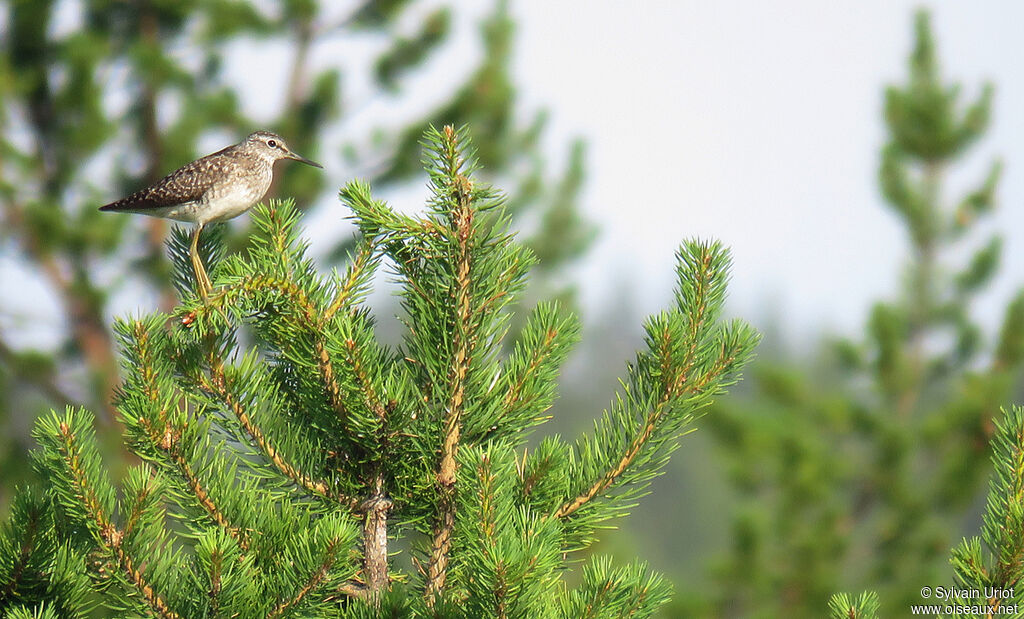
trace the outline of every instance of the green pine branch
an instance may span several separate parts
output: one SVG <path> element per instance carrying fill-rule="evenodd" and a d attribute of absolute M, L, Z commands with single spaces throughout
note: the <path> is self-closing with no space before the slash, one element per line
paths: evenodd
<path fill-rule="evenodd" d="M 998 423 L 993 440 L 992 461 L 995 473 L 991 481 L 980 539 L 976 537 L 963 542 L 953 550 L 951 560 L 958 583 L 966 590 L 1014 592 L 1012 596 L 994 596 L 984 599 L 967 601 L 974 604 L 981 603 L 996 608 L 1021 604 L 1024 600 L 1024 591 L 1020 588 L 1024 579 L 1024 521 L 1024 408 L 1012 407 Z"/>
<path fill-rule="evenodd" d="M 681 251 L 675 307 L 647 321 L 648 349 L 639 354 L 620 398 L 592 435 L 573 445 L 549 436 L 534 451 L 520 450 L 528 433 L 548 418 L 560 368 L 580 333 L 577 319 L 554 303 L 540 303 L 513 338 L 508 327 L 535 257 L 512 236 L 500 195 L 474 179 L 476 166 L 465 130 L 429 130 L 423 140 L 432 195 L 423 217 L 401 216 L 355 181 L 340 192 L 363 235 L 345 272 L 323 276 L 315 269 L 297 227 L 299 214 L 290 203 L 275 202 L 256 208 L 253 243 L 241 254 L 225 255 L 222 235 L 214 229 L 201 244 L 215 290 L 204 299 L 187 279 L 187 235 L 175 232 L 169 246 L 181 279 L 182 304 L 172 313 L 116 321 L 125 377 L 113 401 L 124 424 L 126 444 L 144 463 L 129 470 L 117 492 L 101 459 L 89 412 L 70 410 L 39 422 L 37 467 L 49 484 L 46 496 L 26 495 L 24 508 L 0 539 L 18 558 L 0 565 L 6 605 L 44 614 L 55 601 L 73 608 L 84 590 L 107 611 L 162 616 L 374 616 L 378 612 L 407 616 L 648 616 L 668 598 L 668 585 L 640 564 L 618 569 L 599 559 L 586 566 L 582 588 L 571 590 L 563 580 L 568 551 L 585 546 L 596 528 L 638 497 L 712 398 L 735 380 L 758 338 L 745 324 L 720 320 L 730 258 L 718 243 L 687 242 Z M 373 315 L 363 304 L 379 265 L 390 269 L 401 287 L 405 338 L 397 347 L 380 343 Z M 21 577 L 25 565 L 54 565 L 63 557 L 78 561 L 78 571 L 53 571 L 38 582 Z M 395 540 L 408 538 L 417 570 L 408 574 L 393 562 Z M 54 523 L 40 538 L 38 522 Z"/>
<path fill-rule="evenodd" d="M 139 610 L 145 608 L 160 617 L 168 619 L 179 617 L 151 583 L 167 576 L 171 560 L 154 542 L 163 542 L 163 535 L 157 533 L 157 539 L 139 533 L 151 534 L 154 521 L 160 517 L 159 508 L 151 499 L 159 490 L 159 479 L 138 468 L 125 484 L 126 504 L 130 506 L 125 525 L 119 526 L 114 520 L 115 502 L 114 489 L 105 475 L 95 443 L 92 414 L 68 409 L 63 416 L 54 414 L 39 421 L 34 435 L 41 444 L 41 451 L 36 452 L 37 463 L 43 473 L 50 476 L 53 497 L 70 521 L 88 533 L 103 554 L 110 567 L 107 577 L 113 579 L 114 586 L 123 597 L 119 604 L 125 609 Z M 146 560 L 141 560 L 134 553 L 137 545 L 147 546 Z M 139 568 L 144 562 L 149 567 L 145 573 Z"/>
<path fill-rule="evenodd" d="M 873 592 L 864 592 L 855 597 L 845 593 L 835 594 L 829 602 L 829 611 L 832 619 L 876 619 L 879 607 L 878 595 Z"/>
<path fill-rule="evenodd" d="M 21 604 L 32 604 L 35 600 L 46 599 L 45 611 L 71 617 L 86 616 L 91 610 L 89 599 L 89 583 L 81 556 L 68 545 L 56 537 L 53 506 L 46 494 L 36 489 L 28 488 L 19 491 L 15 496 L 9 519 L 0 530 L 0 608 L 24 609 Z"/>
<path fill-rule="evenodd" d="M 650 573 L 643 563 L 637 562 L 622 568 L 614 568 L 607 559 L 597 558 L 584 567 L 583 586 L 563 599 L 559 609 L 559 616 L 568 619 L 599 619 L 617 617 L 648 617 L 669 599 L 672 587 L 660 576 Z"/>
<path fill-rule="evenodd" d="M 991 459 L 994 470 L 987 499 L 981 535 L 964 540 L 950 552 L 950 560 L 956 579 L 956 595 L 949 599 L 949 604 L 966 609 L 980 609 L 979 612 L 953 613 L 957 617 L 1020 616 L 1024 593 L 1020 591 L 1024 578 L 1024 506 L 1024 408 L 1016 406 L 1004 412 L 1002 419 L 997 422 L 992 442 L 993 451 Z M 870 619 L 878 615 L 879 601 L 876 592 L 866 592 L 855 598 L 843 593 L 833 596 L 829 604 L 830 613 L 834 619 L 859 618 Z"/>
<path fill-rule="evenodd" d="M 600 522 L 627 508 L 665 464 L 679 437 L 688 431 L 714 395 L 736 380 L 738 372 L 749 358 L 758 340 L 757 333 L 741 322 L 719 322 L 729 267 L 729 255 L 719 244 L 690 241 L 679 252 L 678 287 L 675 308 L 649 319 L 645 326 L 649 351 L 640 354 L 628 370 L 629 379 L 613 404 L 596 425 L 593 436 L 581 439 L 569 459 L 567 474 L 574 487 L 554 511 L 555 517 L 577 521 L 567 524 L 584 537 Z M 603 495 L 610 500 L 594 504 L 594 499 Z M 624 486 L 626 491 L 612 492 L 615 486 Z"/>

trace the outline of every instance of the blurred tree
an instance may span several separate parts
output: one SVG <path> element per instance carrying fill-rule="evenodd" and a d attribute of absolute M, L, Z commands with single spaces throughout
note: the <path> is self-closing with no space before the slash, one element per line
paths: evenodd
<path fill-rule="evenodd" d="M 744 499 L 732 523 L 732 551 L 716 566 L 714 595 L 694 594 L 694 610 L 711 616 L 820 617 L 834 591 L 868 588 L 878 591 L 884 616 L 894 616 L 918 600 L 921 585 L 951 582 L 946 551 L 977 514 L 984 489 L 993 419 L 1020 381 L 1024 346 L 1024 292 L 1013 298 L 994 342 L 988 343 L 982 329 L 970 318 L 970 306 L 997 270 L 1001 246 L 998 235 L 979 245 L 963 266 L 951 266 L 969 240 L 982 233 L 977 223 L 992 210 L 1001 165 L 995 162 L 979 186 L 951 205 L 942 190 L 948 167 L 957 162 L 988 127 L 992 89 L 986 85 L 977 100 L 966 106 L 959 105 L 960 87 L 942 84 L 927 13 L 918 13 L 908 83 L 886 89 L 885 118 L 890 140 L 883 150 L 879 176 L 883 196 L 906 229 L 913 250 L 900 297 L 893 301 L 877 303 L 871 311 L 864 340 L 832 342 L 817 361 L 806 365 L 764 360 L 753 368 L 750 392 L 723 403 L 708 423 L 730 464 L 731 481 Z"/>
<path fill-rule="evenodd" d="M 0 307 L 0 507 L 2 512 L 7 488 L 24 472 L 28 427 L 39 410 L 79 403 L 99 411 L 100 435 L 113 445 L 111 396 L 119 377 L 107 318 L 110 295 L 121 289 L 145 290 L 167 308 L 174 301 L 163 246 L 165 221 L 100 215 L 95 207 L 155 180 L 198 155 L 197 143 L 205 137 L 227 144 L 258 126 L 278 130 L 302 153 L 346 153 L 352 172 L 380 183 L 402 183 L 419 171 L 420 148 L 415 139 L 429 122 L 471 122 L 482 137 L 479 159 L 510 191 L 517 212 L 532 211 L 532 245 L 545 266 L 566 262 L 583 250 L 593 233 L 575 209 L 582 168 L 582 147 L 574 147 L 564 179 L 549 178 L 538 144 L 544 125 L 543 112 L 524 125 L 518 118 L 509 68 L 514 28 L 502 1 L 483 24 L 483 60 L 436 110 L 419 106 L 413 117 L 396 119 L 391 126 L 368 127 L 365 134 L 328 138 L 352 105 L 342 90 L 343 77 L 368 72 L 359 64 L 371 63 L 370 99 L 402 100 L 404 83 L 427 68 L 453 32 L 453 8 L 401 0 L 356 3 L 341 13 L 336 5 L 312 0 L 180 2 L 162 0 L 70 2 L 11 0 L 0 18 L 0 101 L 0 256 L 18 256 L 6 271 L 41 283 L 58 305 L 63 324 L 60 342 L 48 349 L 14 333 L 19 329 L 51 329 L 5 283 Z M 251 65 L 242 89 L 225 70 L 231 60 L 265 45 L 292 55 L 283 83 L 271 83 Z M 328 190 L 326 174 L 288 168 L 275 190 L 307 208 Z M 351 39 L 371 40 L 378 52 L 314 72 L 313 54 L 324 46 Z M 282 101 L 272 121 L 257 122 L 245 115 L 245 99 L 269 95 Z M 343 257 L 346 242 L 330 258 Z"/>

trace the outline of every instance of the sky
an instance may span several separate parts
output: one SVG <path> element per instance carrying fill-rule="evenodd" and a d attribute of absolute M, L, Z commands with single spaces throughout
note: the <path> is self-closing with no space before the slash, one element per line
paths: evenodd
<path fill-rule="evenodd" d="M 879 154 L 885 135 L 881 112 L 884 85 L 902 82 L 911 45 L 914 1 L 836 2 L 628 2 L 580 1 L 512 3 L 519 25 L 515 71 L 526 107 L 549 107 L 553 150 L 576 134 L 587 138 L 589 177 L 583 201 L 587 213 L 603 227 L 593 259 L 579 271 L 585 304 L 598 307 L 624 283 L 634 289 L 637 308 L 648 314 L 667 304 L 673 282 L 672 253 L 682 239 L 695 236 L 720 238 L 734 252 L 731 311 L 755 321 L 775 315 L 786 333 L 798 337 L 826 330 L 854 334 L 864 322 L 870 301 L 896 295 L 909 247 L 902 229 L 876 189 Z M 944 196 L 952 200 L 985 174 L 993 156 L 1005 160 L 998 212 L 984 232 L 1004 234 L 1004 263 L 999 278 L 977 311 L 989 331 L 998 325 L 1005 302 L 1024 281 L 1024 76 L 1021 72 L 1023 4 L 1008 2 L 937 2 L 930 5 L 944 75 L 962 83 L 966 100 L 976 95 L 985 79 L 997 85 L 991 132 L 952 173 Z M 986 239 L 987 235 L 967 241 L 965 249 Z M 952 266 L 968 254 L 950 255 Z"/>
<path fill-rule="evenodd" d="M 730 312 L 759 324 L 771 322 L 790 338 L 811 338 L 824 331 L 854 334 L 863 324 L 871 301 L 896 295 L 909 246 L 898 222 L 879 197 L 876 178 L 880 149 L 886 139 L 881 118 L 884 85 L 903 81 L 912 40 L 912 16 L 917 3 L 896 0 L 748 2 L 565 0 L 555 2 L 509 2 L 517 27 L 513 69 L 523 121 L 544 108 L 550 115 L 545 147 L 556 170 L 562 170 L 572 138 L 583 137 L 587 144 L 587 180 L 582 199 L 583 212 L 602 230 L 594 249 L 572 273 L 587 316 L 626 295 L 639 313 L 654 313 L 671 299 L 675 250 L 686 237 L 718 238 L 731 248 L 734 259 Z M 1024 3 L 943 1 L 930 4 L 944 76 L 963 83 L 965 99 L 975 96 L 985 79 L 997 85 L 991 131 L 952 172 L 944 197 L 952 200 L 981 178 L 995 155 L 1006 161 L 996 216 L 950 260 L 952 268 L 995 231 L 1004 236 L 1004 265 L 994 286 L 975 310 L 990 333 L 997 329 L 1003 306 L 1024 281 L 1024 77 L 1020 70 Z M 433 103 L 441 103 L 479 60 L 479 22 L 494 6 L 491 0 L 467 0 L 458 4 L 453 41 L 405 85 L 407 95 L 399 101 L 371 95 L 369 75 L 354 73 L 379 43 L 357 38 L 324 41 L 312 50 L 313 69 L 346 64 L 346 116 L 332 131 L 353 136 L 386 119 L 415 116 Z M 226 75 L 253 94 L 245 99 L 248 114 L 270 118 L 280 105 L 291 52 L 284 44 L 240 42 L 228 55 Z M 60 324 L 57 303 L 8 257 L 0 262 L 0 274 L 21 291 L 26 311 L 44 315 L 41 326 Z M 323 198 L 334 207 L 311 212 L 304 223 L 316 248 L 326 249 L 343 227 L 333 192 Z M 156 303 L 127 289 L 114 300 L 113 313 L 140 312 Z M 329 181 L 340 186 L 353 174 L 339 153 L 322 153 Z M 425 188 L 422 183 L 386 196 L 399 208 L 422 204 Z M 76 29 L 75 2 L 66 2 L 56 29 Z M 431 7 L 429 2 L 415 8 L 397 28 L 413 28 Z M 211 152 L 224 146 L 229 136 L 210 135 L 198 150 Z M 109 104 L 115 108 L 132 104 L 126 93 L 113 89 Z M 34 341 L 54 339 L 44 334 L 24 336 Z"/>

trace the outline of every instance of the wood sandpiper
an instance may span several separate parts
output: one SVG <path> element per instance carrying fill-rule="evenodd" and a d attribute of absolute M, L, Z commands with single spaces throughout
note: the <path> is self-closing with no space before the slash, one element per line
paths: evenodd
<path fill-rule="evenodd" d="M 292 159 L 322 169 L 320 164 L 294 153 L 280 136 L 268 131 L 257 131 L 236 144 L 187 164 L 154 184 L 115 202 L 99 207 L 101 211 L 136 213 L 196 224 L 190 247 L 190 255 L 200 294 L 204 299 L 212 289 L 212 285 L 197 250 L 199 235 L 205 225 L 234 218 L 248 210 L 263 198 L 272 183 L 274 163 L 281 159 Z"/>

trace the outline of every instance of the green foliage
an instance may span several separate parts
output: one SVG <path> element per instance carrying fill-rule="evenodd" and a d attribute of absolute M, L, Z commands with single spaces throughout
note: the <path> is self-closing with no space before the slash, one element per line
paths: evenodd
<path fill-rule="evenodd" d="M 1024 541 L 1020 534 L 1024 527 L 1024 408 L 1014 407 L 997 422 L 992 444 L 992 463 L 996 472 L 991 479 L 981 536 L 964 540 L 951 551 L 950 562 L 954 570 L 956 586 L 947 588 L 955 594 L 939 606 L 964 610 L 951 613 L 955 617 L 1021 616 L 1019 609 L 1024 599 L 1020 586 L 1024 580 Z M 829 609 L 835 619 L 851 617 L 868 619 L 876 617 L 879 605 L 875 592 L 864 592 L 855 600 L 847 594 L 836 594 L 830 602 Z M 929 600 L 919 600 L 919 606 L 926 606 Z"/>
<path fill-rule="evenodd" d="M 49 599 L 46 609 L 51 613 L 57 610 L 64 616 L 73 616 L 85 613 L 90 609 L 87 602 L 88 584 L 84 566 L 69 546 L 56 539 L 54 527 L 54 517 L 49 498 L 39 491 L 27 489 L 16 493 L 9 519 L 0 532 L 0 608 L 18 609 L 20 604 L 31 604 L 34 600 Z"/>
<path fill-rule="evenodd" d="M 885 114 L 890 139 L 882 152 L 879 180 L 885 200 L 904 226 L 913 252 L 899 296 L 872 307 L 863 337 L 834 343 L 802 366 L 767 360 L 754 369 L 753 392 L 723 404 L 708 423 L 728 451 L 733 487 L 745 498 L 732 525 L 733 551 L 716 566 L 712 615 L 818 617 L 834 590 L 876 588 L 889 615 L 919 602 L 922 584 L 947 582 L 943 555 L 983 490 L 994 418 L 1020 382 L 1024 325 L 1021 298 L 1011 301 L 994 342 L 971 316 L 970 308 L 997 271 L 1003 242 L 996 236 L 971 249 L 982 217 L 992 211 L 1000 166 L 997 162 L 983 180 L 961 200 L 944 200 L 942 188 L 945 173 L 985 131 L 992 97 L 988 86 L 972 104 L 960 104 L 961 87 L 942 83 L 926 13 L 919 13 L 907 84 L 887 88 Z M 962 264 L 947 262 L 948 256 L 968 255 Z"/>
<path fill-rule="evenodd" d="M 375 69 L 376 77 L 381 86 L 390 90 L 397 89 L 397 79 L 405 72 L 422 62 L 429 52 L 445 39 L 449 29 L 451 20 L 450 10 L 446 8 L 440 8 L 431 13 L 423 23 L 420 31 L 414 37 L 407 39 L 401 38 L 396 41 L 395 45 L 377 60 Z"/>
<path fill-rule="evenodd" d="M 518 335 L 509 335 L 510 313 L 536 258 L 510 234 L 511 223 L 496 192 L 477 181 L 465 134 L 448 128 L 428 131 L 424 143 L 432 195 L 423 217 L 404 216 L 372 196 L 367 183 L 352 181 L 340 193 L 362 235 L 345 272 L 323 275 L 315 268 L 297 231 L 299 213 L 290 202 L 272 201 L 255 212 L 253 241 L 244 252 L 218 259 L 222 237 L 210 234 L 203 242 L 215 291 L 203 299 L 182 275 L 182 303 L 173 312 L 117 321 L 125 378 L 114 399 L 130 450 L 141 460 L 115 491 L 98 450 L 91 413 L 69 408 L 37 422 L 35 465 L 46 481 L 46 495 L 26 494 L 1 540 L 2 548 L 27 548 L 18 564 L 40 565 L 30 576 L 0 563 L 11 594 L 4 610 L 62 603 L 66 616 L 85 616 L 79 593 L 87 590 L 90 602 L 118 615 L 174 617 L 220 616 L 647 617 L 668 599 L 669 585 L 639 562 L 619 569 L 600 558 L 589 561 L 575 590 L 564 581 L 570 553 L 590 545 L 600 527 L 635 502 L 715 395 L 736 380 L 758 337 L 745 323 L 720 321 L 729 264 L 728 254 L 718 243 L 686 242 L 679 251 L 679 286 L 673 308 L 648 320 L 648 349 L 638 354 L 616 399 L 590 435 L 572 444 L 550 435 L 532 452 L 523 446 L 528 432 L 547 419 L 561 365 L 579 333 L 576 319 L 553 303 L 540 303 Z M 400 284 L 405 337 L 397 347 L 379 343 L 373 316 L 363 303 L 376 268 L 385 263 Z M 389 544 L 402 539 L 412 550 L 412 571 L 393 564 Z M 185 234 L 171 240 L 176 269 L 187 273 Z M 46 536 L 37 541 L 30 532 L 39 518 L 47 522 Z"/>
<path fill-rule="evenodd" d="M 877 594 L 873 592 L 864 592 L 855 598 L 845 593 L 836 594 L 829 602 L 829 609 L 832 619 L 876 619 L 879 607 Z"/>
<path fill-rule="evenodd" d="M 11 610 L 7 617 L 11 619 L 58 619 L 58 616 L 51 606 L 41 605 L 33 609 L 23 607 L 18 607 Z"/>
<path fill-rule="evenodd" d="M 987 85 L 978 100 L 960 113 L 958 99 L 960 89 L 958 85 L 946 86 L 941 81 L 935 47 L 927 14 L 919 11 L 915 23 L 915 45 L 910 58 L 910 78 L 907 87 L 891 87 L 886 91 L 885 118 L 891 132 L 893 146 L 903 153 L 926 163 L 940 162 L 954 157 L 961 153 L 982 134 L 987 126 L 990 115 L 992 89 Z M 898 208 L 905 205 L 893 204 Z"/>
<path fill-rule="evenodd" d="M 1014 594 L 1004 597 L 1000 595 L 982 599 L 956 600 L 959 604 L 969 605 L 981 603 L 998 607 L 1020 605 L 1024 602 L 1024 538 L 1020 533 L 1024 528 L 1024 408 L 1013 407 L 998 424 L 993 441 L 992 461 L 996 472 L 991 480 L 980 540 L 976 537 L 966 540 L 953 550 L 951 560 L 958 585 L 965 590 L 996 590 Z M 983 553 L 982 546 L 988 551 Z"/>
<path fill-rule="evenodd" d="M 460 467 L 467 472 L 465 484 L 459 488 L 459 504 L 467 506 L 457 514 L 455 533 L 460 545 L 453 547 L 453 585 L 465 591 L 465 598 L 460 602 L 467 617 L 509 616 L 542 616 L 550 611 L 549 605 L 560 593 L 560 572 L 563 568 L 562 528 L 558 520 L 522 507 L 520 503 L 516 457 L 508 443 L 465 449 L 460 455 Z"/>
<path fill-rule="evenodd" d="M 5 36 L 0 37 L 0 234 L 0 252 L 24 257 L 24 267 L 52 295 L 67 326 L 54 347 L 37 352 L 35 342 L 8 344 L 14 325 L 0 325 L 0 379 L 7 383 L 0 395 L 0 458 L 5 474 L 0 484 L 0 512 L 4 509 L 10 488 L 27 474 L 25 436 L 6 430 L 22 426 L 9 420 L 51 407 L 86 406 L 97 412 L 102 443 L 113 443 L 111 396 L 119 380 L 115 340 L 107 322 L 109 298 L 126 289 L 159 299 L 165 311 L 174 304 L 173 276 L 162 250 L 166 225 L 162 220 L 100 214 L 95 206 L 143 187 L 198 156 L 205 141 L 238 137 L 260 127 L 280 131 L 300 153 L 328 157 L 345 149 L 354 157 L 350 164 L 377 184 L 406 182 L 420 170 L 417 164 L 398 171 L 395 162 L 418 161 L 424 120 L 397 120 L 385 127 L 349 128 L 342 143 L 334 129 L 358 103 L 342 87 L 367 62 L 376 78 L 367 97 L 409 98 L 404 86 L 449 42 L 456 8 L 442 6 L 419 17 L 416 2 L 363 2 L 350 7 L 312 0 L 123 3 L 73 0 L 66 2 L 11 2 L 4 5 Z M 577 211 L 577 190 L 563 191 L 565 183 L 580 177 L 581 158 L 574 158 L 565 180 L 547 174 L 537 139 L 542 129 L 536 122 L 521 127 L 508 63 L 512 48 L 512 25 L 505 6 L 499 2 L 482 30 L 488 47 L 479 67 L 434 110 L 413 107 L 415 115 L 450 124 L 487 120 L 493 131 L 483 161 L 493 176 L 516 188 L 513 198 L 540 223 L 533 235 L 559 234 L 574 240 L 559 253 L 541 253 L 540 259 L 551 266 L 571 260 L 584 250 L 592 235 Z M 242 89 L 232 72 L 241 51 L 270 45 L 292 60 L 282 81 Z M 274 190 L 295 199 L 301 209 L 312 208 L 333 180 L 318 170 L 282 165 Z M 377 39 L 384 47 L 377 58 L 339 60 L 319 70 L 312 61 L 322 47 L 344 37 Z M 258 120 L 247 115 L 247 100 L 272 92 L 281 104 Z M 502 84 L 493 97 L 473 96 L 485 84 Z M 328 253 L 340 260 L 352 248 L 343 241 Z M 228 239 L 228 246 L 241 246 L 244 232 Z M 35 314 L 20 319 L 31 327 L 40 325 Z M 101 175 L 111 167 L 116 171 L 110 182 Z M 528 178 L 517 178 L 528 164 Z"/>
<path fill-rule="evenodd" d="M 583 585 L 562 603 L 560 616 L 566 619 L 585 618 L 602 618 L 648 616 L 669 599 L 671 588 L 660 576 L 649 573 L 645 565 L 639 562 L 622 568 L 613 568 L 609 560 L 598 558 L 584 567 Z"/>

